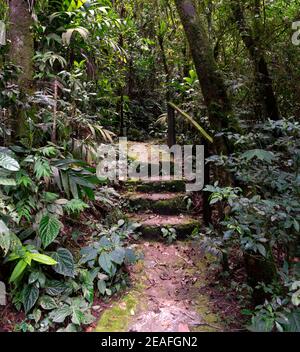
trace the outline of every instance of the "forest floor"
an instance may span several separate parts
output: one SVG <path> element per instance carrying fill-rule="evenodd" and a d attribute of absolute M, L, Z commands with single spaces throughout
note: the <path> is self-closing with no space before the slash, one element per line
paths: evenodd
<path fill-rule="evenodd" d="M 162 243 L 144 241 L 137 245 L 137 250 L 143 254 L 143 258 L 132 268 L 131 273 L 133 284 L 130 290 L 118 301 L 113 303 L 111 307 L 104 311 L 96 327 L 96 331 L 168 332 L 203 331 L 224 331 L 224 327 L 219 316 L 212 311 L 212 307 L 206 294 L 200 294 L 201 288 L 205 287 L 205 273 L 206 267 L 203 261 L 197 260 L 197 252 L 193 247 L 192 242 L 179 242 L 169 245 Z"/>
<path fill-rule="evenodd" d="M 193 240 L 179 241 L 173 244 L 168 244 L 161 242 L 140 240 L 134 247 L 141 255 L 139 262 L 130 268 L 131 286 L 125 291 L 108 303 L 98 302 L 94 308 L 98 311 L 98 321 L 86 331 L 111 332 L 124 332 L 128 331 L 145 332 L 182 332 L 197 331 L 201 332 L 244 331 L 245 318 L 241 313 L 243 305 L 238 296 L 236 290 L 229 283 L 228 277 L 219 278 L 217 272 L 212 267 L 211 260 L 200 254 L 199 244 Z"/>

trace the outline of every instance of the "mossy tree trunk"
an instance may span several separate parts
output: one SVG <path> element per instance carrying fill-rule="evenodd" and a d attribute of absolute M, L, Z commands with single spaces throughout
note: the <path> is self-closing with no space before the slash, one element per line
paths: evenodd
<path fill-rule="evenodd" d="M 209 38 L 196 7 L 194 0 L 174 0 L 187 38 L 195 67 L 200 84 L 205 105 L 207 106 L 209 120 L 212 127 L 217 132 L 228 129 L 239 130 L 238 123 L 232 112 L 232 107 L 226 89 L 223 77 L 218 69 L 214 56 L 213 49 L 209 41 Z M 228 155 L 233 151 L 232 147 L 224 135 L 215 136 L 213 145 L 209 146 L 210 151 L 215 154 L 220 154 Z M 221 185 L 229 185 L 234 183 L 231 175 L 222 167 L 218 167 L 215 171 L 215 177 Z M 209 212 L 206 215 L 208 222 L 209 216 Z M 208 207 L 208 204 L 204 204 L 204 207 Z M 205 179 L 209 178 L 208 174 Z"/>
<path fill-rule="evenodd" d="M 10 61 L 21 68 L 18 80 L 19 88 L 23 94 L 30 93 L 33 87 L 33 66 L 34 44 L 32 32 L 31 33 L 32 17 L 29 10 L 27 1 L 23 0 L 9 0 L 9 19 L 10 23 L 9 32 L 9 38 L 11 42 L 9 55 Z M 20 109 L 13 112 L 12 128 L 13 140 L 23 135 L 25 121 L 24 114 Z"/>
<path fill-rule="evenodd" d="M 234 20 L 237 25 L 239 32 L 244 44 L 247 49 L 254 68 L 254 74 L 255 82 L 258 98 L 261 103 L 262 110 L 261 108 L 263 119 L 269 118 L 273 120 L 280 120 L 280 114 L 276 97 L 274 92 L 272 79 L 269 73 L 268 65 L 265 59 L 263 50 L 261 47 L 259 38 L 260 34 L 260 27 L 259 23 L 260 19 L 260 4 L 256 1 L 255 3 L 254 16 L 254 25 L 256 29 L 252 30 L 246 21 L 242 5 L 239 0 L 236 0 L 231 2 L 232 11 Z"/>
<path fill-rule="evenodd" d="M 191 52 L 200 84 L 205 104 L 206 104 L 211 125 L 216 131 L 220 131 L 229 127 L 233 120 L 229 119 L 232 117 L 232 108 L 226 90 L 223 78 L 220 74 L 214 59 L 213 50 L 209 42 L 208 36 L 193 0 L 174 0 L 188 40 Z M 216 152 L 228 154 L 230 147 L 224 138 L 220 138 L 215 141 Z"/>

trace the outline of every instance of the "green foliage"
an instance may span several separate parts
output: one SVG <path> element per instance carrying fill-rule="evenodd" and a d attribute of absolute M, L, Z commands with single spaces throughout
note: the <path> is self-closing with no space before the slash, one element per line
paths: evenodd
<path fill-rule="evenodd" d="M 177 236 L 176 231 L 176 229 L 172 228 L 162 228 L 161 230 L 163 238 L 166 239 L 169 244 L 170 244 L 175 241 L 176 241 Z"/>
<path fill-rule="evenodd" d="M 42 241 L 42 243 L 44 247 L 45 248 L 54 241 L 57 236 L 58 236 L 61 226 L 61 224 L 59 220 L 55 217 L 48 214 L 44 216 L 43 216 L 40 222 L 39 227 L 39 234 Z"/>
<path fill-rule="evenodd" d="M 211 192 L 210 201 L 211 206 L 217 206 L 221 220 L 217 227 L 207 232 L 203 239 L 203 248 L 222 260 L 226 257 L 231 247 L 235 247 L 245 254 L 258 255 L 273 263 L 278 279 L 276 285 L 267 284 L 260 282 L 256 288 L 262 290 L 268 298 L 264 304 L 257 307 L 252 318 L 250 330 L 255 331 L 296 331 L 298 327 L 299 288 L 298 284 L 299 268 L 290 263 L 290 269 L 287 261 L 297 253 L 291 249 L 298 246 L 300 213 L 299 196 L 299 182 L 298 178 L 299 168 L 298 160 L 299 140 L 298 122 L 282 121 L 275 122 L 269 121 L 253 130 L 246 139 L 236 135 L 234 138 L 240 145 L 241 152 L 224 159 L 210 157 L 210 161 L 226 166 L 235 172 L 241 188 L 221 187 L 217 185 L 206 187 L 205 191 Z M 264 141 L 274 152 L 263 149 L 250 149 L 256 144 L 257 140 Z M 283 268 L 280 260 L 274 261 L 275 252 L 280 248 L 285 262 Z M 274 136 L 275 129 L 280 136 L 277 140 Z M 249 146 L 249 150 L 244 151 Z"/>
<path fill-rule="evenodd" d="M 46 265 L 56 265 L 57 263 L 55 260 L 48 256 L 43 254 L 37 253 L 35 248 L 32 246 L 21 246 L 11 253 L 7 258 L 8 262 L 12 261 L 19 260 L 14 269 L 10 277 L 9 282 L 16 282 L 23 273 L 27 267 L 32 265 L 32 261 Z"/>
<path fill-rule="evenodd" d="M 81 258 L 80 263 L 88 266 L 97 270 L 97 285 L 99 292 L 103 295 L 110 295 L 120 289 L 120 279 L 118 271 L 124 264 L 129 265 L 134 263 L 137 259 L 132 249 L 125 247 L 123 242 L 126 237 L 126 235 L 120 233 L 121 227 L 126 234 L 126 228 L 124 222 L 118 224 L 119 225 L 107 232 L 100 234 L 100 240 L 94 242 L 90 245 L 81 249 Z"/>
<path fill-rule="evenodd" d="M 51 257 L 58 263 L 52 268 L 59 274 L 69 277 L 74 277 L 75 275 L 75 268 L 74 259 L 72 254 L 68 249 L 64 248 L 58 248 L 56 252 L 51 255 Z"/>
<path fill-rule="evenodd" d="M 70 316 L 72 324 L 80 326 L 81 325 L 85 325 L 89 324 L 93 322 L 95 318 L 91 315 L 88 303 L 80 298 L 76 298 L 72 299 L 68 298 L 62 306 L 51 311 L 49 315 L 49 319 L 55 323 L 63 323 L 66 318 Z"/>
<path fill-rule="evenodd" d="M 27 285 L 23 291 L 23 299 L 24 309 L 26 314 L 31 310 L 37 301 L 39 296 L 39 289 L 33 284 L 29 284 L 31 285 Z"/>
<path fill-rule="evenodd" d="M 253 149 L 255 150 L 250 150 L 246 152 L 244 152 L 241 156 L 242 159 L 246 159 L 246 161 L 250 161 L 254 158 L 256 158 L 262 161 L 265 161 L 270 164 L 275 158 L 274 154 L 271 152 L 265 150 L 259 149 Z"/>
<path fill-rule="evenodd" d="M 1 167 L 9 171 L 19 171 L 20 167 L 17 161 L 8 155 L 3 152 L 5 151 L 1 151 L 0 156 L 0 167 Z"/>
<path fill-rule="evenodd" d="M 3 251 L 4 252 L 4 256 L 7 255 L 8 252 L 10 247 L 10 242 L 11 238 L 9 229 L 6 225 L 1 219 L 0 222 L 0 247 Z"/>
<path fill-rule="evenodd" d="M 69 214 L 78 214 L 82 212 L 89 207 L 86 203 L 79 199 L 73 199 L 64 204 L 64 208 L 67 212 Z"/>

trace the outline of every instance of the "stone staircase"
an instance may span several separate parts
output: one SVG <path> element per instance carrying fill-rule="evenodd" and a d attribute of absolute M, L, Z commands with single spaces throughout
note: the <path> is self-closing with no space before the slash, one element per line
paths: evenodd
<path fill-rule="evenodd" d="M 152 179 L 146 181 L 138 180 L 128 180 L 125 184 L 126 191 L 123 196 L 128 202 L 127 214 L 129 219 L 133 221 L 141 224 L 141 233 L 145 239 L 162 240 L 162 229 L 172 228 L 176 230 L 176 239 L 183 239 L 191 235 L 195 228 L 200 228 L 201 224 L 199 217 L 195 217 L 188 215 L 187 207 L 191 194 L 185 192 L 185 181 L 181 180 L 167 180 L 167 177 Z"/>
<path fill-rule="evenodd" d="M 201 223 L 199 217 L 194 217 L 188 214 L 187 207 L 191 194 L 186 192 L 186 184 L 185 180 L 176 180 L 174 176 L 174 163 L 168 153 L 160 147 L 160 142 L 157 146 L 153 140 L 152 143 L 130 142 L 127 143 L 128 149 L 128 157 L 132 162 L 136 163 L 138 172 L 142 169 L 147 170 L 146 174 L 151 174 L 151 168 L 158 169 L 160 176 L 152 177 L 144 179 L 129 179 L 123 182 L 122 189 L 125 191 L 121 194 L 128 202 L 127 213 L 128 219 L 141 224 L 141 230 L 142 234 L 145 239 L 161 240 L 163 238 L 161 229 L 172 228 L 176 230 L 176 239 L 182 239 L 191 235 L 195 228 L 200 227 Z M 153 148 L 160 153 L 160 157 L 151 155 L 148 151 Z M 168 163 L 169 167 L 165 167 Z"/>

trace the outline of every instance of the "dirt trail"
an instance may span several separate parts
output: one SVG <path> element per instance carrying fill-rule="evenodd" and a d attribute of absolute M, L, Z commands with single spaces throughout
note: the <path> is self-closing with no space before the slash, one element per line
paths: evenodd
<path fill-rule="evenodd" d="M 161 243 L 153 243 L 143 242 L 142 249 L 144 253 L 144 269 L 142 273 L 145 277 L 144 281 L 145 287 L 142 295 L 144 302 L 144 306 L 132 320 L 129 325 L 129 330 L 141 332 L 175 332 L 196 330 L 209 331 L 221 330 L 222 328 L 218 326 L 218 319 L 210 312 L 209 303 L 206 297 L 200 294 L 199 290 L 204 283 L 204 274 L 205 266 L 201 263 L 195 261 L 195 252 L 191 247 L 191 243 L 179 242 L 173 245 L 168 245 Z"/>
<path fill-rule="evenodd" d="M 223 331 L 220 320 L 211 310 L 209 299 L 201 291 L 201 287 L 205 286 L 206 264 L 204 260 L 199 261 L 199 253 L 193 242 L 180 242 L 170 245 L 164 243 L 148 242 L 143 241 L 136 248 L 144 257 L 132 268 L 131 273 L 133 281 L 133 286 L 126 294 L 103 313 L 98 323 L 96 331 L 106 331 L 169 332 L 208 331 Z"/>

